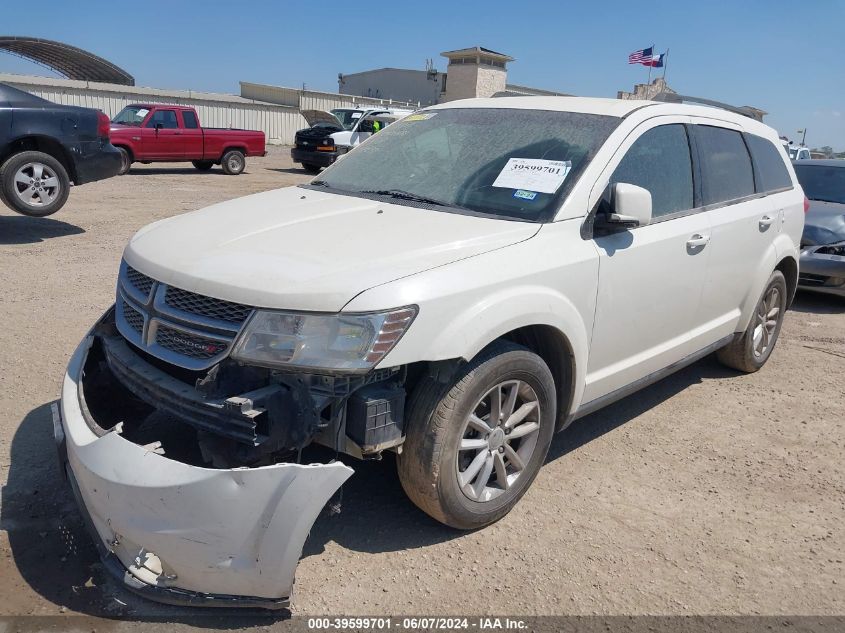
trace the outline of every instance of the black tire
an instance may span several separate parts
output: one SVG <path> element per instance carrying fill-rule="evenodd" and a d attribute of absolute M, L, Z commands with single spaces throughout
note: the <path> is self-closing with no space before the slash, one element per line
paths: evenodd
<path fill-rule="evenodd" d="M 776 344 L 783 321 L 787 305 L 787 287 L 784 275 L 776 270 L 772 274 L 755 308 L 754 313 L 746 331 L 736 338 L 728 345 L 717 352 L 717 358 L 722 364 L 746 373 L 756 372 L 766 363 Z M 754 336 L 759 327 L 761 339 L 765 344 L 765 348 L 761 348 Z M 771 318 L 772 310 L 776 307 L 779 312 Z M 777 294 L 776 299 L 772 299 L 772 292 Z M 766 323 L 774 323 L 769 328 Z"/>
<path fill-rule="evenodd" d="M 0 198 L 8 207 L 21 214 L 32 217 L 43 217 L 51 215 L 61 209 L 67 200 L 70 188 L 70 180 L 64 166 L 55 158 L 45 153 L 36 151 L 26 151 L 14 155 L 7 159 L 0 168 Z M 15 180 L 16 175 L 22 168 L 26 170 L 30 164 L 34 166 L 41 166 L 42 174 L 53 173 L 56 180 L 54 186 L 45 186 L 39 191 L 30 187 L 25 187 Z M 28 204 L 21 196 L 21 192 L 34 191 L 33 202 Z"/>
<path fill-rule="evenodd" d="M 203 160 L 201 161 L 192 161 L 192 165 L 198 170 L 203 171 L 208 171 L 212 169 L 214 162 L 210 161 Z"/>
<path fill-rule="evenodd" d="M 409 406 L 405 441 L 397 461 L 399 478 L 408 497 L 423 511 L 444 524 L 459 529 L 476 529 L 497 521 L 513 508 L 534 480 L 545 459 L 555 429 L 556 407 L 555 387 L 551 373 L 542 359 L 524 347 L 505 341 L 498 341 L 489 346 L 461 369 L 451 384 L 444 385 L 426 377 L 415 389 Z M 505 381 L 518 381 L 528 385 L 536 396 L 539 409 L 536 442 L 524 467 L 509 488 L 498 491 L 498 496 L 483 501 L 473 500 L 464 492 L 458 480 L 461 460 L 474 458 L 458 449 L 469 426 L 468 419 L 491 389 Z M 476 457 L 486 452 L 482 459 L 493 459 L 496 449 L 477 449 Z M 489 476 L 498 479 L 496 470 Z"/>
<path fill-rule="evenodd" d="M 117 147 L 117 148 L 121 155 L 121 165 L 117 175 L 124 175 L 129 172 L 133 161 L 131 155 L 128 150 L 122 147 Z"/>
<path fill-rule="evenodd" d="M 303 163 L 302 165 L 305 170 L 309 173 L 313 173 L 314 174 L 318 173 L 322 169 L 319 165 L 307 163 Z"/>
<path fill-rule="evenodd" d="M 238 175 L 244 171 L 245 167 L 245 158 L 243 153 L 239 150 L 228 150 L 223 155 L 221 161 L 221 166 L 224 172 L 229 175 Z"/>

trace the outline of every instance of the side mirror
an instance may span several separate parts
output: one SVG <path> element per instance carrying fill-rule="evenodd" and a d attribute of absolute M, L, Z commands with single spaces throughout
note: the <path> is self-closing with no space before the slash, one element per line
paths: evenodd
<path fill-rule="evenodd" d="M 648 225 L 652 218 L 652 200 L 651 193 L 644 188 L 628 183 L 615 183 L 612 187 L 610 213 L 607 214 L 607 223 L 613 225 L 629 228 Z"/>
<path fill-rule="evenodd" d="M 164 123 L 156 123 L 155 125 L 155 129 L 158 130 L 162 129 L 164 127 L 163 124 Z"/>

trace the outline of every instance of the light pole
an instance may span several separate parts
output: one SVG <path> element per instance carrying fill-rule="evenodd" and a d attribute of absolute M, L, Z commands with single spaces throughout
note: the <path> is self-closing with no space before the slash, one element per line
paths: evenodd
<path fill-rule="evenodd" d="M 801 145 L 804 146 L 806 137 L 807 128 L 806 127 L 802 130 L 798 130 L 797 133 L 801 133 L 802 135 L 802 140 Z"/>

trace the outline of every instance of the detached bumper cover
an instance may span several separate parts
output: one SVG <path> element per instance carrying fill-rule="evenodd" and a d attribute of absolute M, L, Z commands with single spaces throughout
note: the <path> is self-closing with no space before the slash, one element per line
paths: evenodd
<path fill-rule="evenodd" d="M 270 466 L 226 470 L 202 468 L 178 462 L 126 440 L 118 432 L 95 433 L 86 419 L 79 398 L 79 376 L 92 340 L 90 335 L 79 345 L 70 362 L 63 385 L 60 411 L 54 424 L 61 460 L 108 568 L 117 574 L 128 588 L 158 601 L 209 606 L 286 607 L 292 592 L 295 570 L 307 534 L 324 505 L 354 470 L 340 463 L 304 465 L 283 463 Z"/>
<path fill-rule="evenodd" d="M 845 241 L 834 244 L 808 247 L 801 251 L 799 266 L 799 286 L 804 289 L 845 296 L 845 256 L 836 254 L 840 252 L 845 253 Z"/>

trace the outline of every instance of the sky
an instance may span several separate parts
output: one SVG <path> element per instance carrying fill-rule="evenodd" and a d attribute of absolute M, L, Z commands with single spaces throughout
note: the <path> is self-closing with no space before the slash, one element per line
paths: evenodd
<path fill-rule="evenodd" d="M 175 2 L 39 1 L 36 20 L 28 3 L 3 1 L 1 34 L 34 36 L 62 41 L 98 54 L 130 72 L 139 86 L 238 93 L 240 80 L 337 92 L 337 75 L 384 67 L 423 69 L 428 58 L 443 72 L 447 65 L 440 52 L 478 45 L 514 56 L 509 66 L 508 82 L 584 96 L 612 96 L 647 80 L 648 68 L 626 64 L 629 52 L 655 44 L 656 52 L 669 51 L 666 80 L 675 91 L 738 105 L 751 105 L 770 112 L 764 121 L 791 139 L 800 141 L 799 129 L 807 128 L 806 145 L 845 151 L 845 0 L 773 0 L 644 2 L 543 0 L 530 2 L 461 0 L 372 3 L 323 1 Z M 0 52 L 0 72 L 58 76 L 47 69 Z"/>

